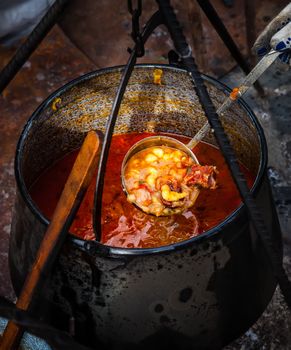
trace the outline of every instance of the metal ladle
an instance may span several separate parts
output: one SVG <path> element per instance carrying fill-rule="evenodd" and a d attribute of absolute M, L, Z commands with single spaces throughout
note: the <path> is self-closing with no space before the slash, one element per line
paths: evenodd
<path fill-rule="evenodd" d="M 210 126 L 207 121 L 189 142 L 186 145 L 172 137 L 159 135 L 145 138 L 138 142 L 130 148 L 124 158 L 121 169 L 121 179 L 124 192 L 128 195 L 124 177 L 125 167 L 129 159 L 138 152 L 153 146 L 166 146 L 178 149 L 184 152 L 192 158 L 196 164 L 200 164 L 192 150 L 205 136 L 210 131 Z M 266 54 L 245 78 L 239 88 L 234 88 L 222 104 L 217 110 L 217 115 L 222 115 L 225 110 L 235 101 L 245 93 L 264 72 L 276 59 L 282 52 L 272 50 L 267 54 Z"/>
<path fill-rule="evenodd" d="M 122 186 L 124 191 L 127 196 L 129 194 L 127 190 L 125 178 L 125 171 L 126 165 L 129 159 L 139 152 L 145 149 L 152 147 L 159 147 L 164 146 L 179 150 L 183 152 L 191 158 L 195 162 L 193 163 L 199 164 L 198 160 L 195 155 L 189 147 L 183 143 L 176 139 L 168 136 L 158 135 L 144 138 L 133 145 L 128 151 L 123 160 L 121 168 L 121 174 Z M 167 208 L 167 213 L 159 214 L 162 216 L 166 216 L 175 214 L 180 213 L 181 209 L 179 208 Z M 192 200 L 191 207 L 193 205 L 199 194 L 199 190 L 196 186 L 191 193 L 191 202 Z M 143 211 L 145 211 L 138 203 L 134 201 L 133 204 Z M 152 213 L 148 214 L 156 215 Z"/>

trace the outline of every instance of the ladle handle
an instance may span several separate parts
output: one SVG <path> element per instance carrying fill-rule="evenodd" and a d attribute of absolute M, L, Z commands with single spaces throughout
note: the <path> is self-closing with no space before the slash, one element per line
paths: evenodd
<path fill-rule="evenodd" d="M 193 149 L 206 135 L 210 130 L 210 126 L 208 122 L 206 122 L 194 136 L 186 146 L 190 149 Z M 234 100 L 233 100 L 228 97 L 227 97 L 220 107 L 219 107 L 216 112 L 219 116 L 220 115 L 232 104 Z"/>
<path fill-rule="evenodd" d="M 235 101 L 236 101 L 238 97 L 242 97 L 245 93 L 255 82 L 265 71 L 276 59 L 281 53 L 276 51 L 272 50 L 267 54 L 265 55 L 251 71 L 244 79 L 239 88 L 235 88 L 237 97 L 233 97 L 231 93 L 224 101 L 217 110 L 216 113 L 220 115 Z M 207 121 L 190 141 L 187 145 L 188 149 L 193 149 L 206 135 L 210 131 L 210 126 Z"/>
<path fill-rule="evenodd" d="M 210 126 L 208 122 L 206 122 L 195 135 L 186 146 L 190 149 L 193 149 L 206 135 L 209 131 L 210 130 Z"/>
<path fill-rule="evenodd" d="M 56 258 L 65 239 L 66 234 L 70 227 L 83 198 L 96 170 L 98 159 L 99 139 L 95 131 L 90 131 L 87 135 L 80 150 L 56 207 L 55 211 L 38 250 L 37 255 L 31 270 L 26 279 L 19 297 L 16 303 L 17 308 L 23 310 L 28 310 L 33 297 L 38 289 L 45 276 L 49 271 Z M 6 326 L 0 346 L 1 350 L 17 349 L 23 332 L 22 327 L 10 320 Z"/>

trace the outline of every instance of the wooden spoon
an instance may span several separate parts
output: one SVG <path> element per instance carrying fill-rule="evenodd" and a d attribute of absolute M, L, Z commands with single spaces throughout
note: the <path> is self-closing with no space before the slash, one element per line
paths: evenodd
<path fill-rule="evenodd" d="M 79 206 L 96 170 L 98 159 L 99 139 L 95 131 L 89 131 L 83 143 L 55 210 L 53 216 L 38 250 L 37 255 L 30 272 L 26 278 L 25 282 L 16 304 L 17 309 L 28 310 L 31 303 L 32 299 L 42 283 L 44 277 L 48 272 L 56 259 L 68 232 Z M 19 345 L 23 332 L 22 327 L 10 320 L 5 328 L 1 344 L 1 350 L 17 349 Z"/>

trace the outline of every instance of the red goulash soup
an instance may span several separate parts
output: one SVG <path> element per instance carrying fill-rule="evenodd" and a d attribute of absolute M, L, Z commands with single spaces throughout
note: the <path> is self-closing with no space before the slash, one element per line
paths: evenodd
<path fill-rule="evenodd" d="M 145 213 L 127 201 L 126 196 L 122 189 L 120 175 L 122 161 L 129 148 L 142 139 L 156 134 L 145 133 L 113 135 L 106 171 L 102 204 L 102 233 L 101 242 L 106 245 L 128 248 L 149 248 L 176 243 L 198 235 L 220 223 L 239 206 L 241 200 L 222 155 L 218 149 L 211 145 L 201 142 L 195 147 L 195 154 L 201 165 L 212 164 L 219 171 L 216 175 L 217 189 L 211 190 L 202 188 L 194 206 L 179 214 L 157 217 Z M 40 176 L 30 189 L 31 197 L 45 216 L 51 217 L 78 152 L 77 149 L 55 163 Z M 88 240 L 94 239 L 92 220 L 93 203 L 96 177 L 90 185 L 70 230 L 73 235 Z M 253 184 L 254 176 L 242 165 L 241 169 L 245 175 L 249 186 Z M 188 138 L 175 135 L 170 135 L 185 143 L 189 142 Z"/>

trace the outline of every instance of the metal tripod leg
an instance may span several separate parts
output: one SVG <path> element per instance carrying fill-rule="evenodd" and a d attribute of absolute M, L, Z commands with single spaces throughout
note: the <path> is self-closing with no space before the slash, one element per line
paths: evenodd
<path fill-rule="evenodd" d="M 250 66 L 242 55 L 240 51 L 229 33 L 226 28 L 224 24 L 218 15 L 216 11 L 209 1 L 210 0 L 197 0 L 197 2 L 211 23 L 229 51 L 237 63 L 247 75 L 251 70 Z M 254 85 L 257 91 L 260 95 L 264 95 L 264 91 L 261 85 L 257 81 Z"/>
<path fill-rule="evenodd" d="M 59 15 L 63 10 L 64 7 L 68 0 L 57 0 L 51 7 L 31 33 L 26 40 L 18 49 L 7 65 L 3 69 L 0 73 L 0 94 L 10 82 L 18 72 L 26 61 L 38 46 L 43 39 L 57 21 Z"/>

